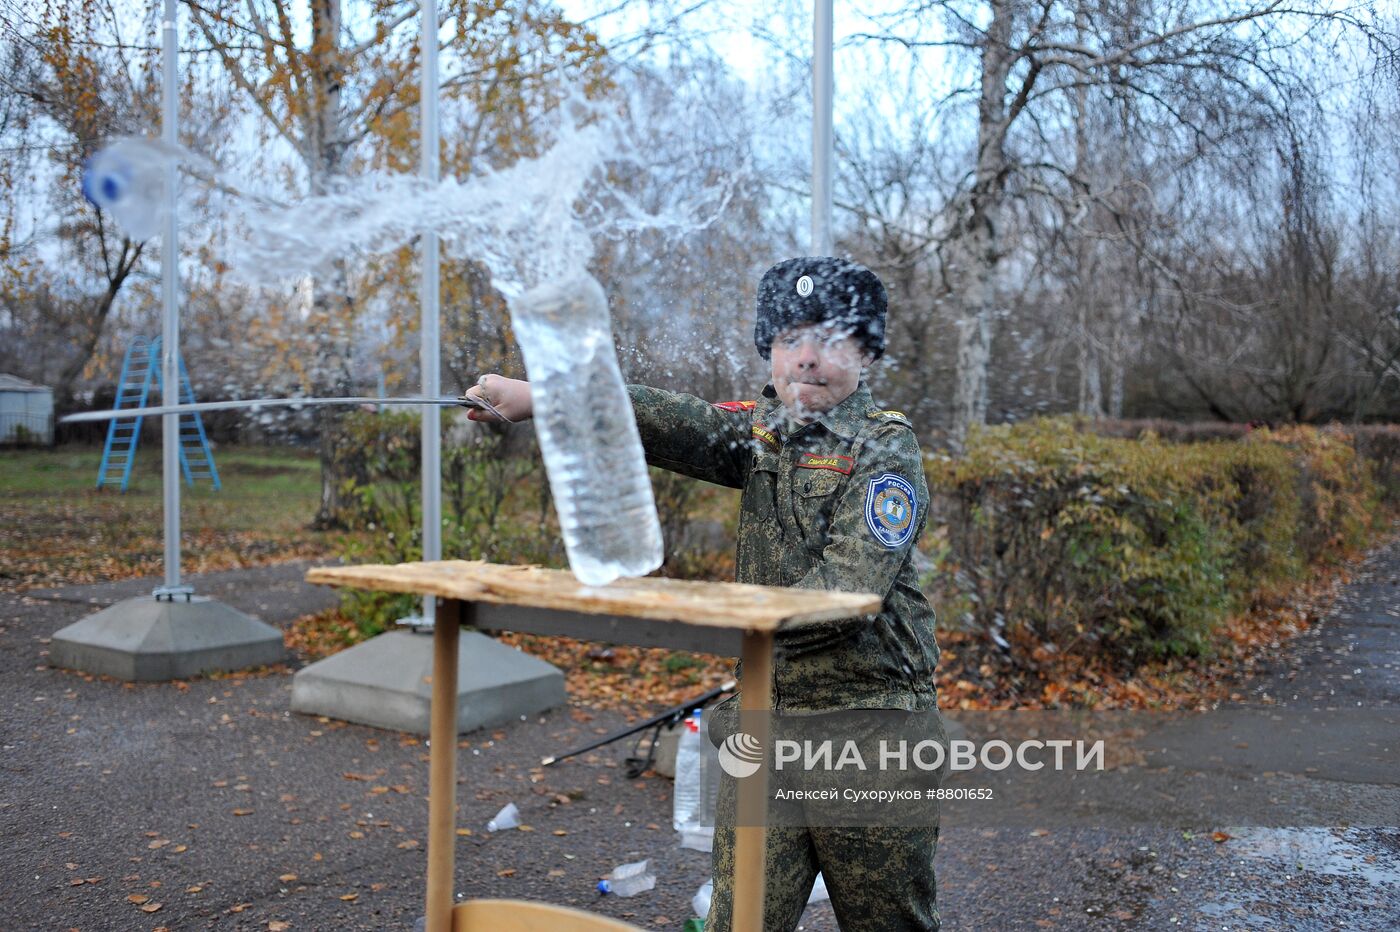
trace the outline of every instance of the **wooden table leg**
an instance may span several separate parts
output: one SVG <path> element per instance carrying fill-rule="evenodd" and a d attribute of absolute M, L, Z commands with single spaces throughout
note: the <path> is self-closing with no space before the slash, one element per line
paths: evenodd
<path fill-rule="evenodd" d="M 430 772 L 427 885 L 425 911 L 427 932 L 450 932 L 452 924 L 454 868 L 455 862 L 455 786 L 457 721 L 456 717 L 458 649 L 462 604 L 456 600 L 438 599 L 436 610 L 430 716 Z"/>
<path fill-rule="evenodd" d="M 765 831 L 768 790 L 766 763 L 752 776 L 739 780 L 736 810 L 735 874 L 733 881 L 733 929 L 737 932 L 763 932 L 765 879 Z M 766 715 L 772 708 L 772 660 L 773 638 L 771 633 L 745 632 L 742 645 L 743 683 L 740 692 L 740 711 L 753 713 L 746 724 L 741 714 L 741 723 L 764 732 L 756 735 L 767 754 L 768 734 Z"/>

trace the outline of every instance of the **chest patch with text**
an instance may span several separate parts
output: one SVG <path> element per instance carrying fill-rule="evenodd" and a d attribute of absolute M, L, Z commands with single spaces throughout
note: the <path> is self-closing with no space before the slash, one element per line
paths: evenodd
<path fill-rule="evenodd" d="M 803 468 L 829 470 L 845 475 L 850 475 L 853 469 L 853 458 L 839 455 L 819 455 L 811 453 L 803 453 L 797 464 L 797 468 Z"/>
<path fill-rule="evenodd" d="M 752 425 L 752 437 L 759 440 L 776 451 L 780 446 L 780 442 L 776 434 L 759 424 Z"/>

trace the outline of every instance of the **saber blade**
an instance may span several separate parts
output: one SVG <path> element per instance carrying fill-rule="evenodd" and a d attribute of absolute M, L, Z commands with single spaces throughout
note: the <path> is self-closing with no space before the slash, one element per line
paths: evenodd
<path fill-rule="evenodd" d="M 164 406 L 157 406 L 84 412 L 66 416 L 60 419 L 60 423 L 94 422 L 212 411 L 237 410 L 252 410 L 275 407 L 288 407 L 292 408 L 341 405 L 416 406 L 432 405 L 478 407 L 500 416 L 492 406 L 475 398 L 449 397 L 360 397 L 298 398 L 294 397 L 213 401 Z"/>

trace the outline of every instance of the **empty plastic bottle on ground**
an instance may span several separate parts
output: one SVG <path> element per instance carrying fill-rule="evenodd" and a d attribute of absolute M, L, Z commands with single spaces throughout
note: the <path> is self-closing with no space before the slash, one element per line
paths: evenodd
<path fill-rule="evenodd" d="M 677 749 L 673 803 L 673 826 L 680 835 L 681 847 L 707 852 L 712 851 L 720 772 L 716 750 L 706 737 L 701 711 L 696 710 L 686 724 Z"/>
<path fill-rule="evenodd" d="M 703 724 L 696 720 L 700 726 L 701 774 L 699 798 L 687 832 L 683 833 L 683 846 L 707 852 L 712 851 L 721 776 L 721 768 L 717 749 L 709 740 Z"/>
<path fill-rule="evenodd" d="M 700 803 L 702 785 L 703 750 L 701 746 L 703 739 L 701 731 L 701 711 L 697 709 L 683 724 L 677 748 L 673 789 L 673 829 L 682 833 L 693 821 Z"/>
<path fill-rule="evenodd" d="M 605 878 L 598 883 L 598 892 L 605 894 L 610 894 L 622 897 L 630 897 L 654 889 L 656 882 L 656 876 L 650 872 L 649 859 L 618 866 Z"/>
<path fill-rule="evenodd" d="M 127 236 L 136 241 L 148 239 L 159 233 L 164 216 L 164 169 L 169 159 L 153 144 L 137 139 L 120 139 L 91 157 L 85 167 L 82 183 L 83 193 L 90 202 L 113 217 Z"/>
<path fill-rule="evenodd" d="M 634 413 L 618 368 L 605 296 L 597 281 L 587 274 L 539 286 L 511 302 L 513 328 L 523 353 L 531 385 L 535 424 L 558 514 L 570 567 L 577 578 L 587 585 L 602 585 L 621 576 L 641 576 L 657 568 L 664 559 L 661 532 Z"/>

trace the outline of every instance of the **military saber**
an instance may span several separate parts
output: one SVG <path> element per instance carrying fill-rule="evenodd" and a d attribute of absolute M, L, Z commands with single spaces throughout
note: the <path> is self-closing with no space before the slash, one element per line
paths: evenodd
<path fill-rule="evenodd" d="M 60 419 L 60 423 L 98 422 L 211 411 L 244 410 L 268 407 L 307 407 L 345 405 L 412 406 L 458 406 L 473 407 L 484 410 L 503 421 L 510 423 L 494 406 L 482 399 L 474 397 L 357 397 L 269 398 L 214 401 L 85 412 L 68 415 Z"/>
<path fill-rule="evenodd" d="M 635 779 L 654 764 L 661 728 L 677 724 L 689 717 L 691 713 L 719 696 L 737 690 L 737 681 L 729 679 L 713 689 L 653 716 L 648 719 L 585 745 L 555 756 L 547 756 L 541 759 L 540 767 L 549 766 L 633 735 L 638 736 L 633 746 L 631 755 L 624 761 L 628 778 Z M 645 733 L 648 729 L 652 730 L 651 740 L 645 757 L 641 756 L 641 744 L 646 737 Z"/>

